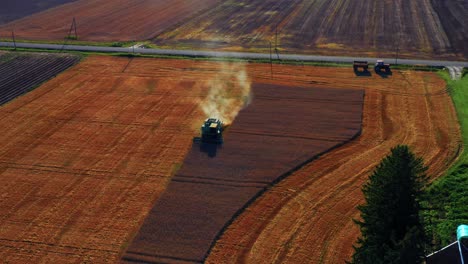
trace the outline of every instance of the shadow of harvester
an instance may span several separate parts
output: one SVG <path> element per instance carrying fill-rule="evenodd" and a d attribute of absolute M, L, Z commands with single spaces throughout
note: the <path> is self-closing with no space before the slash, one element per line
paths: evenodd
<path fill-rule="evenodd" d="M 205 153 L 209 156 L 208 157 L 212 158 L 216 157 L 216 156 L 218 152 L 222 147 L 222 144 L 220 143 L 213 143 L 203 142 L 200 137 L 196 137 L 193 139 L 193 143 L 192 148 L 194 149 L 198 146 L 200 152 Z"/>

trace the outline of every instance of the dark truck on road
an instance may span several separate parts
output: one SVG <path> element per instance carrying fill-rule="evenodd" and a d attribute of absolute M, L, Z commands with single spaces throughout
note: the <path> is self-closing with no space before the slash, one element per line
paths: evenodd
<path fill-rule="evenodd" d="M 360 67 L 361 68 L 362 68 L 364 72 L 367 72 L 368 70 L 368 62 L 366 61 L 354 61 L 353 64 L 353 68 L 356 73 Z"/>

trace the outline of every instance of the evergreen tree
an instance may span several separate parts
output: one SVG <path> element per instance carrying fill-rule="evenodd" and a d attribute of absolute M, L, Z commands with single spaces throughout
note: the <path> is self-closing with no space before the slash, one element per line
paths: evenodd
<path fill-rule="evenodd" d="M 425 167 L 421 158 L 417 158 L 406 145 L 401 145 L 391 149 L 391 154 L 384 158 L 374 171 L 369 180 L 362 188 L 366 203 L 358 207 L 361 214 L 361 220 L 355 220 L 361 231 L 361 236 L 358 240 L 351 263 L 361 264 L 396 263 L 421 263 L 424 252 L 424 231 L 420 215 L 420 199 L 427 180 Z"/>

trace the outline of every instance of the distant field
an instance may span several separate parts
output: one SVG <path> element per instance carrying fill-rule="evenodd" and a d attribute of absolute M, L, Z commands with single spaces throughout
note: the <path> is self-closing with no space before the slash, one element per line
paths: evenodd
<path fill-rule="evenodd" d="M 91 1 L 79 0 L 77 2 L 25 18 L 0 27 L 0 38 L 9 37 L 10 31 L 14 28 L 19 39 L 46 40 L 62 40 L 66 35 L 73 17 L 77 18 L 79 39 L 85 41 L 116 41 L 151 40 L 154 44 L 168 48 L 234 50 L 269 52 L 271 42 L 274 50 L 276 42 L 280 53 L 309 53 L 327 55 L 354 55 L 394 57 L 398 51 L 400 57 L 457 59 L 468 58 L 468 40 L 466 15 L 468 11 L 468 1 L 418 0 L 411 1 L 399 0 L 394 1 L 338 0 L 244 0 L 238 1 L 202 0 L 182 1 L 118 0 L 114 1 L 100 0 Z"/>
<path fill-rule="evenodd" d="M 453 56 L 454 48 L 429 0 L 403 1 L 404 0 L 388 1 L 303 0 L 298 1 L 282 0 L 255 1 L 225 1 L 212 10 L 158 36 L 154 41 L 158 45 L 193 46 L 202 48 L 253 49 L 268 51 L 270 41 L 274 49 L 276 40 L 276 29 L 278 33 L 278 46 L 281 52 L 304 52 L 324 54 L 344 54 L 348 52 L 374 56 L 393 56 L 399 48 L 400 56 L 436 57 Z M 465 32 L 464 39 L 468 39 Z"/>
<path fill-rule="evenodd" d="M 431 0 L 436 11 L 446 32 L 454 52 L 463 54 L 467 60 L 468 58 L 468 1 L 464 0 L 454 0 L 450 1 L 442 0 Z"/>
<path fill-rule="evenodd" d="M 18 38 L 42 40 L 63 40 L 69 30 L 73 17 L 76 18 L 79 40 L 106 41 L 124 41 L 150 39 L 160 32 L 216 4 L 219 0 L 173 0 L 169 1 L 161 0 L 97 0 L 93 1 L 79 0 L 69 5 L 47 11 L 0 27 L 0 36 L 6 36 L 13 28 L 17 34 Z"/>
<path fill-rule="evenodd" d="M 75 1 L 77 0 L 3 0 L 0 5 L 0 25 L 14 20 L 19 19 L 32 14 L 60 5 L 71 2 Z"/>
<path fill-rule="evenodd" d="M 193 135 L 198 135 L 200 122 L 205 117 L 196 102 L 207 93 L 207 83 L 223 71 L 223 63 L 191 60 L 124 58 L 92 56 L 38 88 L 0 107 L 0 230 L 0 259 L 7 263 L 110 263 L 118 260 L 174 174 L 191 148 Z M 282 65 L 246 64 L 246 71 L 252 82 L 284 86 L 350 89 L 365 89 L 362 135 L 354 141 L 322 156 L 287 178 L 265 193 L 235 220 L 214 247 L 207 263 L 260 262 L 304 263 L 340 263 L 352 254 L 352 245 L 360 231 L 351 219 L 359 216 L 355 206 L 362 202 L 361 186 L 372 169 L 393 145 L 402 143 L 409 144 L 418 155 L 422 155 L 430 166 L 430 174 L 434 179 L 443 173 L 456 157 L 460 138 L 456 115 L 442 79 L 432 72 L 396 71 L 386 78 L 373 74 L 368 77 L 356 76 L 350 68 L 338 68 Z"/>

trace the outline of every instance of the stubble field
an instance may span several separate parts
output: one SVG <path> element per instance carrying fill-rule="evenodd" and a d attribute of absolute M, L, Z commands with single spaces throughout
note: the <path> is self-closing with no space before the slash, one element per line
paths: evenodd
<path fill-rule="evenodd" d="M 0 168 L 1 195 L 0 206 L 0 259 L 11 263 L 32 262 L 37 263 L 110 262 L 115 261 L 131 233 L 137 231 L 139 223 L 151 208 L 153 202 L 163 190 L 176 165 L 182 161 L 193 136 L 190 121 L 198 118 L 195 104 L 191 103 L 182 81 L 169 77 L 160 79 L 152 74 L 140 75 L 137 71 L 131 74 L 121 73 L 128 63 L 128 59 L 119 59 L 108 57 L 92 57 L 37 89 L 1 107 L 0 112 L 1 127 Z"/>
<path fill-rule="evenodd" d="M 442 25 L 447 34 L 447 36 L 451 44 L 453 51 L 464 55 L 465 59 L 468 59 L 468 47 L 467 43 L 468 29 L 468 1 L 461 1 L 463 0 L 455 1 L 431 0 L 432 4 L 438 15 L 440 19 Z"/>
<path fill-rule="evenodd" d="M 194 99 L 203 96 L 205 90 L 196 88 L 218 73 L 222 63 L 185 60 L 135 59 L 93 56 L 30 93 L 0 107 L 0 139 L 5 143 L 0 148 L 0 210 L 4 213 L 0 219 L 0 258 L 8 262 L 106 262 L 117 261 L 190 149 L 193 136 L 198 134 L 199 123 L 204 117 Z M 379 160 L 396 144 L 406 143 L 426 159 L 432 179 L 438 177 L 456 157 L 460 142 L 456 116 L 444 82 L 434 73 L 406 71 L 396 71 L 386 79 L 374 74 L 370 77 L 356 77 L 351 68 L 332 68 L 301 66 L 274 65 L 272 76 L 269 64 L 247 64 L 246 69 L 252 81 L 257 83 L 303 87 L 365 89 L 362 135 L 356 140 L 325 155 L 288 177 L 263 195 L 233 222 L 212 250 L 206 262 L 243 261 L 252 263 L 278 261 L 291 263 L 301 261 L 332 263 L 340 262 L 349 257 L 358 232 L 351 219 L 359 216 L 355 206 L 362 202 L 360 187 Z"/>
<path fill-rule="evenodd" d="M 19 39 L 48 40 L 62 40 L 66 37 L 73 17 L 77 19 L 79 41 L 116 41 L 149 40 L 159 46 L 167 48 L 233 50 L 269 52 L 271 42 L 273 50 L 277 46 L 280 53 L 307 53 L 327 55 L 383 56 L 394 57 L 398 51 L 400 57 L 434 58 L 447 59 L 467 59 L 467 24 L 466 16 L 468 9 L 467 1 L 442 1 L 438 0 L 394 1 L 305 0 L 295 1 L 286 0 L 222 1 L 217 0 L 173 1 L 126 0 L 110 1 L 101 0 L 93 1 L 81 0 L 18 20 L 0 26 L 0 38 L 9 38 L 14 29 Z"/>
<path fill-rule="evenodd" d="M 352 219 L 357 219 L 360 215 L 355 207 L 363 202 L 361 188 L 374 168 L 391 148 L 399 144 L 408 144 L 418 155 L 422 156 L 429 167 L 428 174 L 432 180 L 442 175 L 458 156 L 461 146 L 458 122 L 450 97 L 445 89 L 445 82 L 433 73 L 405 71 L 397 71 L 387 79 L 374 76 L 370 78 L 362 77 L 353 77 L 350 70 L 341 70 L 321 68 L 294 78 L 294 81 L 328 86 L 340 79 L 340 85 L 347 87 L 364 87 L 366 91 L 364 109 L 362 134 L 358 139 L 336 150 L 331 151 L 281 182 L 263 195 L 232 224 L 211 251 L 206 263 L 234 262 L 251 263 L 341 263 L 349 259 L 353 252 L 353 246 L 360 232 Z M 289 70 L 285 69 L 281 77 L 287 78 Z M 333 71 L 335 79 L 328 75 Z"/>
<path fill-rule="evenodd" d="M 281 53 L 286 52 L 304 53 L 305 52 L 330 55 L 343 54 L 347 51 L 366 56 L 394 56 L 398 47 L 401 56 L 416 55 L 420 57 L 439 56 L 453 52 L 451 44 L 429 0 L 407 1 L 349 1 L 339 0 L 325 1 L 321 0 L 307 1 L 271 0 L 269 1 L 226 1 L 206 13 L 160 35 L 154 40 L 156 44 L 165 45 L 196 46 L 204 48 L 247 49 L 268 51 L 270 41 L 275 49 L 275 42 Z"/>
<path fill-rule="evenodd" d="M 0 25 L 0 37 L 10 37 L 13 29 L 19 39 L 46 40 L 63 40 L 68 34 L 73 18 L 76 18 L 78 38 L 84 41 L 126 41 L 150 39 L 165 29 L 189 18 L 217 3 L 218 0 L 202 0 L 186 1 L 182 0 L 168 1 L 159 0 L 155 1 L 149 0 L 116 0 L 112 1 L 104 0 L 89 1 L 81 0 L 53 9 L 48 10 L 4 25 Z"/>

